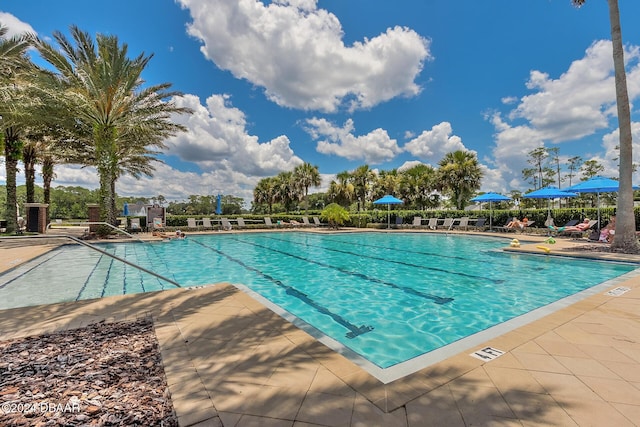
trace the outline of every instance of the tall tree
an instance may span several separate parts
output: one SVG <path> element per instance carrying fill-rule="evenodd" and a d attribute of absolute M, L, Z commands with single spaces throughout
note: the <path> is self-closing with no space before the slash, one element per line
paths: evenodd
<path fill-rule="evenodd" d="M 348 171 L 342 171 L 336 175 L 336 180 L 332 180 L 327 191 L 327 196 L 329 200 L 344 207 L 348 207 L 355 199 L 355 190 L 353 185 L 350 181 L 351 175 Z"/>
<path fill-rule="evenodd" d="M 633 173 L 632 144 L 632 133 L 629 101 L 624 60 L 624 52 L 618 0 L 607 0 L 609 9 L 609 16 L 611 31 L 617 108 L 619 129 L 620 149 L 619 186 L 616 215 L 616 235 L 611 247 L 626 253 L 640 253 L 640 247 L 635 233 L 636 227 L 633 205 L 633 198 L 632 177 Z M 578 7 L 582 6 L 587 0 L 572 0 L 573 4 Z"/>
<path fill-rule="evenodd" d="M 24 110 L 24 105 L 28 102 L 23 95 L 22 79 L 28 72 L 32 65 L 26 56 L 26 51 L 29 46 L 29 39 L 28 35 L 6 38 L 8 28 L 0 24 L 0 145 L 4 151 L 5 160 L 7 197 L 5 211 L 7 222 L 7 233 L 14 233 L 17 228 L 17 202 L 16 185 L 17 165 L 22 153 L 22 143 L 20 139 L 20 129 L 22 122 L 20 115 Z"/>
<path fill-rule="evenodd" d="M 276 201 L 276 181 L 274 177 L 268 177 L 260 180 L 257 184 L 253 191 L 254 203 L 257 206 L 266 204 L 268 207 L 268 213 L 271 214 L 272 213 L 273 205 Z"/>
<path fill-rule="evenodd" d="M 474 153 L 468 151 L 458 150 L 458 151 L 447 153 L 439 163 L 438 175 L 439 185 L 444 192 L 449 194 L 453 202 L 458 210 L 463 210 L 473 195 L 480 187 L 482 174 L 477 157 Z"/>
<path fill-rule="evenodd" d="M 350 181 L 353 185 L 355 197 L 358 199 L 358 211 L 360 211 L 369 197 L 371 186 L 375 179 L 375 173 L 370 169 L 368 165 L 362 165 L 355 169 L 350 175 Z"/>
<path fill-rule="evenodd" d="M 576 172 L 581 168 L 583 161 L 583 159 L 579 156 L 575 156 L 568 159 L 568 168 L 569 172 L 567 173 L 567 177 L 569 181 L 569 187 L 573 186 L 572 181 L 574 176 L 576 176 Z"/>
<path fill-rule="evenodd" d="M 321 182 L 320 174 L 317 166 L 311 164 L 306 162 L 301 165 L 295 167 L 293 173 L 293 177 L 299 186 L 301 186 L 304 192 L 305 206 L 305 213 L 308 213 L 308 192 L 310 186 L 316 187 L 320 186 Z"/>
<path fill-rule="evenodd" d="M 115 182 L 124 173 L 151 175 L 153 168 L 151 162 L 156 160 L 154 148 L 164 148 L 163 140 L 186 128 L 171 121 L 171 114 L 189 113 L 188 109 L 180 108 L 167 99 L 181 93 L 168 91 L 171 85 L 166 83 L 143 88 L 142 73 L 153 56 L 141 54 L 132 60 L 128 56 L 127 44 L 120 44 L 116 36 L 97 34 L 95 44 L 90 35 L 73 25 L 70 30 L 73 41 L 69 40 L 60 32 L 55 32 L 53 36 L 59 47 L 54 46 L 40 39 L 34 41 L 41 56 L 54 67 L 57 77 L 67 85 L 68 90 L 60 93 L 59 103 L 76 124 L 74 128 L 69 130 L 77 135 L 76 143 L 83 151 L 84 164 L 95 166 L 98 172 L 100 183 L 100 219 L 111 224 L 116 224 Z"/>

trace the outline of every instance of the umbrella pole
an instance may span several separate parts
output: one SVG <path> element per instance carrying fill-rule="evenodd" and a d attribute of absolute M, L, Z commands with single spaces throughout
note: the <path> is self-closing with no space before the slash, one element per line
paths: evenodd
<path fill-rule="evenodd" d="M 492 231 L 492 203 L 490 200 L 490 231 Z"/>
<path fill-rule="evenodd" d="M 390 229 L 390 204 L 388 204 L 388 227 L 386 228 Z"/>

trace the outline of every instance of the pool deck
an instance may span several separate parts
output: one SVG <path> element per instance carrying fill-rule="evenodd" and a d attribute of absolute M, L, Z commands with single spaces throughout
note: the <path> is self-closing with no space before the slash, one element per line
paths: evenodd
<path fill-rule="evenodd" d="M 436 363 L 385 385 L 342 355 L 335 352 L 232 285 L 224 284 L 0 311 L 0 340 L 77 328 L 100 321 L 118 321 L 152 315 L 174 406 L 181 426 L 450 426 L 635 426 L 640 425 L 640 281 L 636 278 L 617 283 L 610 288 L 625 287 L 631 289 L 618 295 L 607 295 L 605 290 Z M 508 234 L 503 237 L 520 239 L 521 247 L 508 250 L 546 253 L 540 246 L 549 247 L 552 254 L 584 256 L 640 262 L 640 256 L 570 251 L 575 245 L 586 245 L 585 241 L 558 238 L 556 245 L 543 244 L 544 236 Z M 51 245 L 7 246 L 0 241 L 0 272 L 49 250 Z M 483 361 L 469 355 L 487 346 L 505 353 L 491 361 Z"/>

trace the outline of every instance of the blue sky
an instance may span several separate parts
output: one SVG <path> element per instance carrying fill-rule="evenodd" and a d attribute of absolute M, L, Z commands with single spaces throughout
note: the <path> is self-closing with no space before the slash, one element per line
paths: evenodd
<path fill-rule="evenodd" d="M 170 199 L 182 199 L 191 194 L 232 194 L 250 199 L 256 181 L 307 161 L 320 167 L 324 190 L 336 173 L 366 164 L 375 169 L 405 168 L 419 162 L 436 165 L 445 153 L 460 149 L 476 152 L 484 170 L 483 191 L 527 190 L 530 186 L 521 179 L 528 152 L 540 146 L 559 147 L 561 160 L 577 155 L 603 163 L 606 175 L 616 176 L 617 123 L 607 1 L 591 0 L 578 10 L 567 0 L 426 1 L 346 0 L 147 0 L 99 2 L 32 0 L 4 0 L 0 6 L 0 22 L 14 32 L 31 31 L 44 38 L 75 25 L 88 32 L 118 35 L 120 41 L 128 44 L 131 57 L 143 52 L 155 55 L 143 76 L 148 83 L 169 82 L 184 95 L 175 101 L 197 111 L 190 117 L 177 118 L 190 130 L 166 141 L 168 148 L 153 179 L 122 178 L 116 187 L 119 195 L 163 195 Z M 635 22 L 640 14 L 640 1 L 619 0 L 634 128 L 635 161 L 640 164 L 640 115 L 636 106 L 640 92 L 640 29 Z M 59 165 L 55 185 L 79 185 L 95 188 L 99 184 L 94 169 Z"/>

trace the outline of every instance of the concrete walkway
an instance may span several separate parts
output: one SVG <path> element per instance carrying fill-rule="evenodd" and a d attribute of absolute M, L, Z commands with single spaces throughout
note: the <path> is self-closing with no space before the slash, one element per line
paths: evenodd
<path fill-rule="evenodd" d="M 640 284 L 634 279 L 615 286 L 631 288 L 628 292 L 615 296 L 600 293 L 425 368 L 413 374 L 384 385 L 341 355 L 329 349 L 252 298 L 229 284 L 105 298 L 96 300 L 22 308 L 0 311 L 0 340 L 76 328 L 102 320 L 113 321 L 153 316 L 174 407 L 182 426 L 473 426 L 595 426 L 614 425 L 618 427 L 640 425 Z M 0 261 L 12 266 L 29 256 L 29 249 L 3 249 L 0 245 Z M 500 348 L 505 354 L 490 361 L 482 361 L 468 354 L 484 347 Z M 522 246 L 511 250 L 540 251 L 542 236 L 518 236 Z M 571 246 L 586 243 L 565 239 L 552 246 L 552 252 L 570 255 Z M 577 251 L 574 255 L 598 256 Z M 32 247 L 35 255 L 44 249 Z"/>

